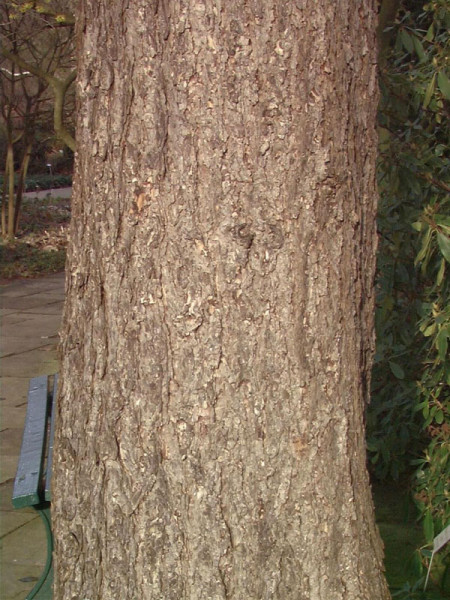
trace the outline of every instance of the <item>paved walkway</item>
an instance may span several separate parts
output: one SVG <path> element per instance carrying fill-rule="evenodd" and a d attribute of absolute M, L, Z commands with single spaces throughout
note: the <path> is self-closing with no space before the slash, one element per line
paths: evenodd
<path fill-rule="evenodd" d="M 45 190 L 26 192 L 24 193 L 24 197 L 31 198 L 40 199 L 45 198 L 50 196 L 54 198 L 70 198 L 72 194 L 72 187 L 67 187 L 65 188 L 58 188 L 50 190 Z"/>
<path fill-rule="evenodd" d="M 55 373 L 58 369 L 56 349 L 61 318 L 64 294 L 64 273 L 31 280 L 17 280 L 0 286 L 0 307 L 1 321 L 0 344 L 0 594 L 1 600 L 23 600 L 40 575 L 46 559 L 46 545 L 44 528 L 39 517 L 32 509 L 13 510 L 11 503 L 12 491 L 24 424 L 29 379 L 35 376 Z"/>

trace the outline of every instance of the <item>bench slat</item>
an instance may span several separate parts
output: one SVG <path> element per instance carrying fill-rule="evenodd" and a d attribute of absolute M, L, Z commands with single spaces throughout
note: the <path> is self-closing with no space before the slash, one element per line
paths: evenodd
<path fill-rule="evenodd" d="M 55 425 L 56 405 L 56 398 L 58 382 L 58 375 L 55 375 L 54 380 L 51 402 L 50 404 L 52 408 L 51 419 L 50 433 L 48 447 L 48 456 L 46 469 L 45 488 L 45 501 L 51 501 L 51 488 L 52 472 L 53 454 L 54 432 Z"/>
<path fill-rule="evenodd" d="M 46 426 L 48 406 L 47 392 L 48 380 L 47 375 L 31 379 L 28 398 L 28 405 L 22 442 L 22 446 L 14 488 L 12 501 L 15 508 L 36 505 L 42 500 L 40 494 L 40 486 L 45 449 Z"/>

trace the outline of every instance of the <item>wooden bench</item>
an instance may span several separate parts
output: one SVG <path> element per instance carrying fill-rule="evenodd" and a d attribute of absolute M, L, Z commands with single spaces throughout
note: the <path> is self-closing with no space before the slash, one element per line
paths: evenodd
<path fill-rule="evenodd" d="M 54 418 L 53 404 L 56 396 L 57 376 L 43 376 L 31 379 L 29 389 L 27 410 L 21 450 L 13 492 L 12 503 L 15 508 L 33 507 L 40 515 L 44 523 L 47 539 L 47 553 L 46 564 L 39 580 L 27 596 L 25 600 L 52 600 L 53 568 L 52 556 L 53 550 L 53 540 L 50 515 L 51 497 L 51 484 L 54 426 Z"/>

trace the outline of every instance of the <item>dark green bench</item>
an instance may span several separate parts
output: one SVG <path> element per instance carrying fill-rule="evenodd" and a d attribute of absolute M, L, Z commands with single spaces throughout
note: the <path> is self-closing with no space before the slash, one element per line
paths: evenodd
<path fill-rule="evenodd" d="M 53 406 L 57 385 L 57 376 L 40 376 L 30 380 L 27 411 L 21 449 L 13 493 L 12 502 L 15 508 L 33 507 L 40 515 L 44 523 L 47 539 L 47 556 L 45 568 L 39 580 L 27 596 L 25 600 L 51 600 L 52 596 L 53 570 L 52 556 L 53 550 L 53 538 L 51 528 L 50 510 L 51 500 L 51 483 L 54 429 L 54 415 Z"/>

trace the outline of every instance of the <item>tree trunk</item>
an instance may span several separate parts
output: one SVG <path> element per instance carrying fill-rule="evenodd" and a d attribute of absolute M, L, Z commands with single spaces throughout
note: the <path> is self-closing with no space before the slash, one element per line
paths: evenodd
<path fill-rule="evenodd" d="M 81 0 L 78 18 L 79 72 L 78 151 L 62 345 L 63 360 L 58 422 L 53 510 L 56 539 L 55 599 L 278 600 L 381 600 L 390 597 L 382 573 L 382 549 L 375 523 L 365 460 L 363 416 L 373 349 L 373 281 L 376 243 L 375 210 L 376 19 L 373 1 L 189 0 L 182 2 L 135 0 Z"/>
<path fill-rule="evenodd" d="M 31 153 L 32 147 L 32 141 L 27 143 L 25 148 L 18 177 L 18 180 L 16 196 L 14 214 L 14 234 L 16 235 L 18 231 L 21 207 L 23 198 L 23 194 L 25 190 L 25 185 Z"/>
<path fill-rule="evenodd" d="M 382 0 L 379 13 L 377 34 L 378 44 L 378 63 L 381 70 L 386 64 L 386 62 L 390 44 L 393 37 L 396 33 L 394 27 L 396 16 L 400 7 L 400 0 Z"/>
<path fill-rule="evenodd" d="M 7 223 L 6 238 L 11 242 L 14 238 L 14 202 L 15 198 L 14 191 L 14 148 L 13 143 L 8 140 L 7 151 L 7 156 L 6 160 L 7 162 L 8 184 L 8 208 L 7 215 L 8 213 Z"/>
<path fill-rule="evenodd" d="M 54 96 L 54 128 L 56 136 L 74 152 L 76 149 L 76 144 L 75 140 L 65 126 L 63 122 L 65 97 L 70 86 L 76 78 L 76 72 L 72 71 L 66 79 L 61 81 L 52 76 L 51 80 Z"/>
<path fill-rule="evenodd" d="M 1 235 L 6 238 L 7 232 L 7 223 L 6 212 L 8 192 L 9 176 L 9 157 L 7 154 L 5 161 L 4 177 L 3 182 L 2 188 L 1 211 Z"/>

